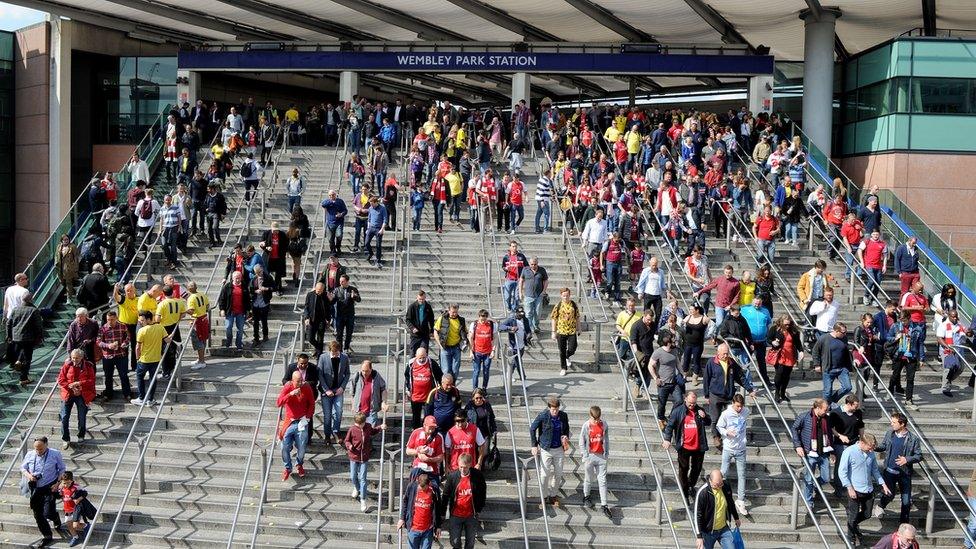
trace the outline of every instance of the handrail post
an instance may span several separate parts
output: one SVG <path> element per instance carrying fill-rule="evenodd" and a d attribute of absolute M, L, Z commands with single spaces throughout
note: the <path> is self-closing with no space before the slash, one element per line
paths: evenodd
<path fill-rule="evenodd" d="M 596 322 L 595 325 L 595 335 L 594 346 L 595 358 L 594 360 L 597 372 L 600 372 L 601 356 L 602 328 L 602 323 Z"/>
<path fill-rule="evenodd" d="M 138 472 L 138 493 L 143 496 L 146 492 L 145 469 L 145 447 L 147 443 L 147 437 L 143 436 L 137 440 L 139 455 L 139 460 L 137 464 Z"/>
<path fill-rule="evenodd" d="M 658 486 L 656 501 L 655 514 L 655 524 L 659 525 L 663 523 L 662 519 L 664 514 L 664 505 L 663 486 Z"/>
<path fill-rule="evenodd" d="M 261 460 L 261 471 L 269 471 L 269 446 L 263 446 L 263 444 L 260 448 Z M 267 503 L 267 489 L 261 491 L 261 503 Z M 259 516 L 254 519 L 259 520 Z M 274 444 L 273 440 L 271 444 Z"/>
<path fill-rule="evenodd" d="M 797 483 L 793 483 L 790 511 L 790 525 L 792 529 L 796 530 L 798 526 L 799 510 L 799 487 Z"/>
<path fill-rule="evenodd" d="M 850 284 L 849 291 L 849 304 L 854 306 L 855 299 L 854 295 L 856 272 L 852 261 L 849 266 L 851 274 L 849 284 Z M 846 263 L 846 257 L 845 260 Z"/>
<path fill-rule="evenodd" d="M 926 535 L 931 535 L 934 530 L 934 523 L 935 515 L 936 499 L 934 496 L 933 490 L 930 486 L 929 494 L 925 526 Z"/>
<path fill-rule="evenodd" d="M 388 452 L 389 480 L 390 478 L 388 489 L 389 489 L 388 502 L 388 511 L 393 512 L 396 499 L 395 485 L 392 481 L 394 477 L 394 469 L 397 457 L 403 449 L 397 448 L 392 450 L 385 450 Z"/>
<path fill-rule="evenodd" d="M 811 217 L 809 222 L 808 233 L 808 251 L 813 251 L 814 245 L 814 230 L 813 228 L 816 221 Z"/>

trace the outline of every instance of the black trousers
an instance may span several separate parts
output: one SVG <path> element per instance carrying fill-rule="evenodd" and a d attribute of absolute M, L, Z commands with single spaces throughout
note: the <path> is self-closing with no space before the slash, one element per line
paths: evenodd
<path fill-rule="evenodd" d="M 412 417 L 411 417 L 413 429 L 417 429 L 421 427 L 423 419 L 424 409 L 426 403 L 422 401 L 418 402 L 411 401 L 411 411 Z"/>
<path fill-rule="evenodd" d="M 874 498 L 873 492 L 867 493 L 855 492 L 856 497 L 852 499 L 848 497 L 847 514 L 847 519 L 848 535 L 852 538 L 856 535 L 861 535 L 859 524 L 869 516 L 873 506 Z"/>
<path fill-rule="evenodd" d="M 775 396 L 781 398 L 785 396 L 787 388 L 789 384 L 793 369 L 793 367 L 785 366 L 778 364 L 775 367 L 775 377 L 774 381 L 775 389 Z"/>
<path fill-rule="evenodd" d="M 37 525 L 39 531 L 43 538 L 49 539 L 53 537 L 53 533 L 51 527 L 48 523 L 49 520 L 54 523 L 55 527 L 60 527 L 61 520 L 56 508 L 56 502 L 54 494 L 51 490 L 53 483 L 49 483 L 45 486 L 36 488 L 32 493 L 29 501 L 29 505 Z"/>
<path fill-rule="evenodd" d="M 207 228 L 207 232 L 210 244 L 215 246 L 219 245 L 222 241 L 220 233 L 220 217 L 217 215 L 209 212 L 206 217 Z"/>
<path fill-rule="evenodd" d="M 255 342 L 259 341 L 259 333 L 263 335 L 263 339 L 267 340 L 268 336 L 268 318 L 270 307 L 252 307 L 252 319 L 254 334 L 254 338 Z"/>
<path fill-rule="evenodd" d="M 20 380 L 25 381 L 29 379 L 29 369 L 32 361 L 35 343 L 29 342 L 12 342 L 14 360 L 21 363 L 20 374 Z"/>
<path fill-rule="evenodd" d="M 308 328 L 308 337 L 311 344 L 315 350 L 316 355 L 321 354 L 324 348 L 324 337 L 326 325 L 326 321 L 322 320 L 317 322 L 310 322 Z"/>
<path fill-rule="evenodd" d="M 173 334 L 173 338 L 172 343 L 167 345 L 164 341 L 163 345 L 166 351 L 163 357 L 162 362 L 163 374 L 169 376 L 175 368 L 177 352 L 179 347 L 179 344 L 182 340 L 178 323 L 168 326 L 163 326 L 168 334 Z"/>
<path fill-rule="evenodd" d="M 574 334 L 569 335 L 557 334 L 557 342 L 560 360 L 560 368 L 564 370 L 568 369 L 568 360 L 575 354 L 577 347 L 577 336 Z"/>
<path fill-rule="evenodd" d="M 428 335 L 410 334 L 410 340 L 409 344 L 411 351 L 411 356 L 415 355 L 418 348 L 422 347 L 428 350 L 430 349 L 430 336 Z"/>
<path fill-rule="evenodd" d="M 767 385 L 770 384 L 770 379 L 768 375 L 768 371 L 765 356 L 767 348 L 765 341 L 761 342 L 755 341 L 753 343 L 754 347 L 753 351 L 760 374 Z"/>
<path fill-rule="evenodd" d="M 129 371 L 135 371 L 137 362 L 136 350 L 137 324 L 125 324 L 128 332 L 129 341 L 128 364 Z"/>
<path fill-rule="evenodd" d="M 655 313 L 655 320 L 660 320 L 663 306 L 663 301 L 662 296 L 656 295 L 644 294 L 643 301 L 643 310 L 653 309 Z"/>
<path fill-rule="evenodd" d="M 904 387 L 906 400 L 912 400 L 914 387 L 915 376 L 918 365 L 917 361 L 913 359 L 908 359 L 900 358 L 894 360 L 891 376 L 889 382 L 889 388 L 893 394 L 896 387 L 901 387 L 901 373 L 904 368 L 906 375 L 905 383 Z"/>
<path fill-rule="evenodd" d="M 705 452 L 699 451 L 689 451 L 679 447 L 678 452 L 679 477 L 678 481 L 683 493 L 686 497 L 690 497 L 701 476 Z"/>

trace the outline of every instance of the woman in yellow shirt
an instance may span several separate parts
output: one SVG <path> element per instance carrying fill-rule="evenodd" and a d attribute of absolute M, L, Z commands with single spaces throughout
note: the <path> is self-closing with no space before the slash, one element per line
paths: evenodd
<path fill-rule="evenodd" d="M 748 270 L 744 271 L 740 280 L 739 303 L 741 306 L 752 305 L 755 295 L 756 285 L 751 271 Z"/>

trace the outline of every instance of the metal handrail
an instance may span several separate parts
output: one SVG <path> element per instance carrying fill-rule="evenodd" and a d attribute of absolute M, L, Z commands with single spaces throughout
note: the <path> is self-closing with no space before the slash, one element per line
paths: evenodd
<path fill-rule="evenodd" d="M 828 513 L 847 549 L 854 549 L 854 548 L 837 516 L 819 482 L 815 480 L 813 486 L 823 502 Z M 723 337 L 724 342 L 739 345 L 747 355 L 750 368 L 756 367 L 757 376 L 768 397 L 772 392 L 768 384 L 761 374 L 753 354 L 746 343 L 739 339 L 731 337 Z M 827 541 L 816 519 L 812 508 L 805 497 L 801 497 L 825 545 L 829 549 L 831 545 Z M 791 426 L 784 417 L 780 408 L 774 399 L 769 399 L 771 404 L 787 433 L 793 432 Z M 817 478 L 805 457 L 801 459 L 804 471 L 813 479 Z M 799 483 L 791 467 L 786 467 L 794 483 L 795 488 L 799 489 Z M 773 441 L 785 463 L 786 458 L 774 436 Z M 760 417 L 766 422 L 765 414 L 759 413 Z M 771 426 L 767 425 L 772 432 Z M 795 490 L 794 495 L 799 493 Z"/>
<path fill-rule="evenodd" d="M 520 512 L 524 545 L 525 549 L 529 549 L 530 546 L 527 521 L 527 498 L 522 489 L 523 476 L 525 473 L 520 466 L 520 462 L 518 454 L 514 428 L 510 428 L 509 431 L 511 440 L 513 464 L 515 467 L 515 476 Z M 503 381 L 503 386 L 505 391 L 506 405 L 506 411 L 508 415 L 509 425 L 514 426 L 514 420 L 512 412 L 513 403 L 512 398 L 512 370 L 508 358 L 508 352 L 502 351 Z M 493 435 L 497 437 L 497 432 Z"/>
<path fill-rule="evenodd" d="M 680 549 L 681 545 L 671 513 L 671 508 L 664 496 L 665 488 L 662 475 L 653 458 L 651 448 L 644 430 L 643 423 L 641 419 L 636 400 L 629 390 L 627 374 L 622 358 L 616 345 L 613 345 L 616 361 L 624 382 L 624 395 L 623 403 L 626 411 L 628 400 L 634 413 L 637 427 L 658 489 L 657 500 L 657 522 L 661 523 L 661 516 L 663 512 L 676 547 Z M 697 538 L 698 530 L 697 523 L 684 495 L 680 497 L 681 503 L 692 526 L 692 532 Z M 678 473 L 670 452 L 664 451 L 669 463 L 676 482 L 678 478 Z M 649 406 L 651 406 L 650 396 L 644 383 L 644 390 Z M 662 439 L 664 434 L 658 429 Z"/>
<path fill-rule="evenodd" d="M 280 349 L 281 339 L 286 323 L 279 326 L 274 349 L 269 365 L 268 375 L 258 411 L 257 419 L 245 464 L 240 490 L 231 522 L 227 540 L 227 549 L 233 547 L 234 536 L 238 522 L 254 455 L 254 449 L 259 447 L 258 440 L 261 425 L 268 398 L 268 393 L 272 386 L 275 370 L 274 366 Z M 284 356 L 284 364 L 286 368 L 289 362 L 290 356 L 294 354 L 296 337 L 293 341 L 291 351 Z"/>
<path fill-rule="evenodd" d="M 924 458 L 919 464 L 930 485 L 930 490 L 935 490 L 946 506 L 961 529 L 970 544 L 976 544 L 976 539 L 970 534 L 966 524 L 957 514 L 950 503 L 946 495 L 939 486 L 933 474 L 927 466 Z M 897 402 L 897 398 L 885 384 L 884 393 L 891 404 L 901 412 L 916 431 L 916 435 L 923 443 L 933 456 L 937 456 L 924 437 L 919 427 L 903 407 Z M 891 415 L 882 403 L 882 395 L 869 384 L 861 369 L 855 367 L 851 369 L 860 383 L 860 388 L 870 392 L 883 414 L 890 420 Z M 929 498 L 929 510 L 926 522 L 926 530 L 930 535 L 933 530 L 935 500 L 930 491 Z M 863 358 L 866 367 L 862 370 L 869 370 L 873 373 L 875 368 L 865 354 Z M 957 491 L 962 492 L 947 471 L 943 469 L 944 474 Z M 969 503 L 968 498 L 964 497 L 962 499 L 970 513 L 976 514 L 976 512 Z M 848 341 L 848 348 L 857 348 L 856 344 Z M 937 465 L 941 466 L 937 460 Z"/>
<path fill-rule="evenodd" d="M 390 327 L 387 332 L 387 343 L 385 359 L 387 367 L 387 379 L 396 379 L 400 364 L 398 357 L 405 353 L 405 331 L 398 327 Z M 375 537 L 376 548 L 381 547 L 381 520 L 384 512 L 383 501 L 384 490 L 383 486 L 385 458 L 388 452 L 386 448 L 387 410 L 382 410 L 382 428 L 380 448 L 379 474 L 377 492 L 378 497 Z M 398 336 L 397 344 L 398 348 L 390 355 L 390 334 L 396 331 Z M 392 492 L 393 472 L 391 463 L 390 480 L 390 492 L 389 511 L 393 510 Z M 401 406 L 401 432 L 404 428 L 403 421 L 405 417 L 405 411 Z M 403 433 L 401 433 L 401 442 L 403 439 Z"/>
<path fill-rule="evenodd" d="M 130 493 L 143 464 L 150 440 L 154 432 L 174 381 L 179 379 L 179 369 L 186 346 L 181 344 L 175 360 L 176 367 L 167 383 L 149 430 L 139 441 L 140 450 L 136 468 L 131 477 L 115 516 L 112 527 L 106 536 L 104 548 L 108 549 L 128 500 Z M 114 482 L 143 413 L 147 406 L 145 401 L 139 409 L 124 443 L 119 452 L 119 456 L 109 479 L 106 490 L 98 504 L 96 516 L 102 512 L 111 487 Z M 205 294 L 209 294 L 219 268 L 224 259 L 224 253 L 230 240 L 230 230 L 227 231 L 206 285 Z M 256 200 L 247 201 L 242 197 L 230 226 L 233 227 L 242 210 L 242 206 L 246 203 L 245 215 L 238 241 L 245 237 L 251 212 Z M 90 527 L 82 543 L 83 549 L 88 545 L 94 532 Z M 163 349 L 163 357 L 168 352 L 173 342 L 172 339 Z M 150 389 L 155 389 L 157 378 L 154 377 L 150 382 Z M 285 148 L 281 147 L 275 160 L 276 164 Z"/>
<path fill-rule="evenodd" d="M 401 429 L 400 433 L 399 466 L 398 471 L 399 475 L 399 486 L 397 500 L 398 505 L 402 504 L 404 492 L 404 477 L 405 453 L 407 441 L 406 424 L 406 415 L 405 411 L 409 401 L 409 396 L 404 389 L 402 399 L 396 398 L 400 408 L 400 421 Z M 401 383 L 400 376 L 400 367 L 406 364 L 408 360 L 404 355 L 402 363 L 394 360 L 394 383 L 395 391 L 399 391 Z M 402 338 L 399 342 L 400 353 L 394 354 L 406 354 L 407 342 L 407 331 L 405 327 L 397 327 L 399 334 Z M 402 549 L 403 541 L 402 531 L 398 529 L 397 536 L 397 545 L 398 549 Z M 388 338 L 387 351 L 389 354 L 389 340 Z M 389 504 L 393 505 L 392 500 Z"/>
<path fill-rule="evenodd" d="M 972 376 L 976 377 L 976 367 L 966 359 L 960 351 L 965 351 L 976 357 L 976 352 L 970 347 L 963 345 L 951 344 L 953 345 L 947 345 L 970 371 Z M 976 424 L 976 391 L 974 391 L 973 400 L 973 405 L 971 413 L 971 420 Z M 944 346 L 942 343 L 940 346 Z"/>

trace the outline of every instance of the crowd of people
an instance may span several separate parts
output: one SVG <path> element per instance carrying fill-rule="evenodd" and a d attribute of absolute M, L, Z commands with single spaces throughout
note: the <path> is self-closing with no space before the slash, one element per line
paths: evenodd
<path fill-rule="evenodd" d="M 184 105 L 166 123 L 166 175 L 177 189 L 158 204 L 145 161 L 134 156 L 127 169 L 135 182 L 122 204 L 110 173 L 91 182 L 91 209 L 99 214 L 88 251 L 64 238 L 55 252 L 55 271 L 69 298 L 80 306 L 66 336 L 68 356 L 59 374 L 63 447 L 72 445 L 70 416 L 77 412 L 77 440 L 87 437 L 86 417 L 92 402 L 120 396 L 136 405 L 154 405 L 156 384 L 173 374 L 185 324 L 198 359 L 190 367 L 204 368 L 212 334 L 210 299 L 191 281 L 181 285 L 172 275 L 139 293 L 129 272 L 138 249 L 160 234 L 168 268 L 174 267 L 199 230 L 212 248 L 223 242 L 219 223 L 228 210 L 222 190 L 236 171 L 250 201 L 278 141 L 345 147 L 354 227 L 351 250 L 381 269 L 384 232 L 394 230 L 401 191 L 412 209 L 412 230 L 423 230 L 425 203 L 433 204 L 433 231 L 444 232 L 444 209 L 457 230 L 519 232 L 529 201 L 524 154 L 535 149 L 543 160 L 535 191 L 535 234 L 548 232 L 560 219 L 583 254 L 590 291 L 574 300 L 568 287 L 548 306 L 548 276 L 538 257 L 527 257 L 514 239 L 500 262 L 506 319 L 497 322 L 486 311 L 448 302 L 436 310 L 422 290 L 404 315 L 410 344 L 402 385 L 412 430 L 403 447 L 412 469 L 400 508 L 400 523 L 412 548 L 428 547 L 446 523 L 452 547 L 473 547 L 478 518 L 488 499 L 485 475 L 500 463 L 489 375 L 500 351 L 512 362 L 512 382 L 525 381 L 525 346 L 543 343 L 544 318 L 559 357 L 560 376 L 569 375 L 583 321 L 579 299 L 605 300 L 618 306 L 614 349 L 635 384 L 635 396 L 654 400 L 664 448 L 677 454 L 680 489 L 698 524 L 699 547 L 730 547 L 741 517 L 746 516 L 746 464 L 751 445 L 748 398 L 765 386 L 777 403 L 790 401 L 791 372 L 806 360 L 823 378 L 823 393 L 791 426 L 794 450 L 806 462 L 805 499 L 815 506 L 816 486 L 831 481 L 848 508 L 848 536 L 861 542 L 860 522 L 870 515 L 881 517 L 896 491 L 901 496 L 900 523 L 910 522 L 913 467 L 923 456 L 903 414 L 892 413 L 891 428 L 883 437 L 867 432 L 851 380 L 855 368 L 878 388 L 886 359 L 892 365 L 886 387 L 915 411 L 914 375 L 925 360 L 927 332 L 935 332 L 944 369 L 942 388 L 948 398 L 961 368 L 955 346 L 972 343 L 973 327 L 960 324 L 956 288 L 950 284 L 929 297 L 919 276 L 919 252 L 914 239 L 890 248 L 884 239 L 876 189 L 855 202 L 841 183 L 831 188 L 807 184 L 807 152 L 780 116 L 601 106 L 563 111 L 546 102 L 537 112 L 521 102 L 509 114 L 496 108 L 466 110 L 449 104 L 371 103 L 359 97 L 349 105 L 319 105 L 302 114 L 294 105 L 281 113 L 269 101 L 262 110 L 251 100 L 228 108 Z M 320 203 L 330 255 L 305 298 L 301 316 L 311 353 L 300 352 L 286 371 L 279 396 L 282 481 L 307 475 L 304 467 L 320 400 L 322 438 L 347 452 L 354 497 L 368 511 L 367 474 L 377 436 L 385 436 L 389 387 L 367 358 L 352 372 L 353 337 L 360 294 L 342 260 L 347 203 L 335 189 Z M 257 244 L 240 243 L 229 254 L 214 309 L 224 318 L 224 346 L 243 350 L 245 324 L 252 321 L 254 348 L 267 341 L 271 303 L 285 291 L 290 258 L 292 286 L 297 287 L 312 234 L 301 204 L 307 182 L 296 168 L 284 186 L 291 223 L 286 231 L 273 222 Z M 596 482 L 603 515 L 614 517 L 606 495 L 611 429 L 596 405 L 575 437 L 559 398 L 552 397 L 530 425 L 531 453 L 538 461 L 544 506 L 561 506 L 564 462 L 575 446 L 584 467 L 582 505 L 595 508 L 589 489 Z M 820 259 L 796 281 L 795 300 L 776 275 L 776 247 L 796 246 L 801 220 L 820 228 L 850 277 L 863 281 L 865 312 L 850 339 L 834 296 L 839 283 Z M 33 351 L 44 339 L 41 315 L 33 305 L 26 275 L 18 274 L 4 298 L 9 360 L 27 386 Z M 737 277 L 733 264 L 714 277 L 708 260 L 708 235 L 754 250 L 757 261 Z M 48 472 L 46 440 L 22 466 L 25 475 L 59 483 L 64 470 Z M 41 534 L 49 540 L 50 484 L 30 498 Z M 901 293 L 886 302 L 880 291 L 890 266 L 900 279 Z M 709 442 L 721 456 L 721 468 L 701 477 Z M 462 397 L 460 376 L 465 356 L 471 367 L 471 395 Z M 206 173 L 196 165 L 197 150 L 212 136 Z M 95 367 L 101 360 L 105 389 L 98 394 Z M 914 540 L 914 530 L 902 525 L 896 540 Z M 401 183 L 390 168 L 399 161 L 408 175 Z M 736 490 L 724 480 L 734 462 Z M 351 421 L 343 425 L 347 389 Z M 787 308 L 774 317 L 777 302 Z"/>

